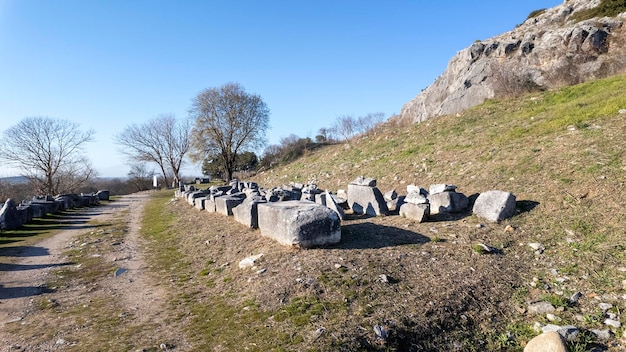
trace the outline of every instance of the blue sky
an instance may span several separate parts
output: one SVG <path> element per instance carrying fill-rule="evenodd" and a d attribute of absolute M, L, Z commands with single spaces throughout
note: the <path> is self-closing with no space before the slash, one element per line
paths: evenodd
<path fill-rule="evenodd" d="M 87 146 L 86 152 L 101 176 L 125 176 L 128 171 L 124 157 L 118 152 L 112 138 L 131 123 L 141 123 L 163 113 L 173 113 L 180 118 L 187 117 L 192 98 L 205 88 L 217 87 L 229 82 L 239 82 L 250 93 L 259 94 L 271 110 L 268 140 L 271 145 L 292 133 L 302 137 L 314 137 L 320 127 L 330 127 L 338 116 L 382 112 L 389 116 L 400 112 L 402 106 L 434 81 L 445 69 L 452 56 L 478 39 L 486 39 L 512 29 L 533 10 L 552 7 L 562 2 L 554 0 L 416 1 L 321 0 L 261 1 L 58 0 L 0 0 L 0 130 L 6 129 L 27 116 L 45 116 L 67 119 L 79 123 L 82 128 L 96 130 L 95 141 Z M 0 164 L 0 176 L 10 176 L 14 171 Z M 188 166 L 186 175 L 200 174 L 198 167 Z"/>

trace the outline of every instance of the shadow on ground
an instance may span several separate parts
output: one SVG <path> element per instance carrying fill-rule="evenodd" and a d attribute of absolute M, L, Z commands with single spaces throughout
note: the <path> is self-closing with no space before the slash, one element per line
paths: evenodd
<path fill-rule="evenodd" d="M 28 257 L 45 256 L 50 254 L 48 248 L 35 246 L 14 246 L 8 247 L 0 248 L 0 256 L 11 257 Z"/>
<path fill-rule="evenodd" d="M 76 264 L 71 262 L 66 262 L 64 263 L 42 264 L 18 264 L 4 263 L 0 263 L 0 271 L 16 271 L 33 270 L 51 268 Z"/>
<path fill-rule="evenodd" d="M 342 238 L 340 243 L 332 247 L 340 249 L 375 249 L 388 247 L 414 244 L 414 245 L 427 243 L 431 240 L 427 237 L 417 233 L 399 228 L 375 224 L 368 222 L 342 225 Z"/>
<path fill-rule="evenodd" d="M 47 293 L 51 293 L 55 291 L 54 290 L 44 286 L 39 286 L 17 287 L 5 287 L 0 284 L 0 299 L 7 299 L 27 297 L 35 296 Z"/>

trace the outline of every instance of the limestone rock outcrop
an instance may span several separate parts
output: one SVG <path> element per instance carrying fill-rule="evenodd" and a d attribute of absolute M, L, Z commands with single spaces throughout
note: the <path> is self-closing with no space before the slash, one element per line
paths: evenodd
<path fill-rule="evenodd" d="M 626 17 L 626 12 L 612 18 L 596 18 L 578 22 L 574 20 L 576 13 L 597 6 L 601 0 L 567 0 L 561 4 L 532 16 L 513 30 L 483 41 L 477 41 L 459 52 L 452 58 L 443 74 L 412 100 L 404 105 L 398 118 L 403 123 L 416 123 L 437 116 L 457 113 L 465 109 L 481 104 L 486 99 L 534 90 L 553 88 L 605 77 L 621 72 L 626 68 L 626 29 L 622 27 Z"/>

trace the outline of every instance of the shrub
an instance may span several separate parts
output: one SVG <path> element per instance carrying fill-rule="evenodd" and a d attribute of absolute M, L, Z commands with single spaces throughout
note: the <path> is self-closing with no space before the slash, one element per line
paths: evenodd
<path fill-rule="evenodd" d="M 626 0 L 602 0 L 599 5 L 594 8 L 584 10 L 576 12 L 572 15 L 572 19 L 578 22 L 598 17 L 614 17 L 623 12 L 626 12 Z"/>

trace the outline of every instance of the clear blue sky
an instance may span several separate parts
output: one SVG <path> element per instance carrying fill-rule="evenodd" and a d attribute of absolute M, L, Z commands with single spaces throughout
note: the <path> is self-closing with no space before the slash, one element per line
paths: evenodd
<path fill-rule="evenodd" d="M 95 129 L 95 141 L 88 146 L 87 153 L 101 176 L 125 176 L 129 168 L 112 139 L 130 123 L 141 123 L 163 113 L 173 113 L 180 118 L 186 117 L 192 98 L 205 88 L 216 87 L 228 82 L 239 82 L 248 92 L 261 95 L 271 111 L 268 139 L 271 145 L 292 133 L 302 137 L 314 137 L 319 128 L 331 126 L 337 116 L 384 112 L 387 117 L 400 111 L 402 106 L 435 80 L 445 69 L 452 56 L 478 39 L 486 39 L 512 29 L 533 10 L 552 7 L 563 2 L 555 0 L 504 1 L 500 0 L 454 1 L 317 0 L 261 1 L 59 0 L 0 0 L 0 130 L 6 129 L 27 116 L 45 116 L 67 119 L 79 123 L 83 129 Z M 0 164 L 0 176 L 9 176 L 14 171 Z M 189 167 L 185 174 L 199 174 L 199 167 Z"/>

